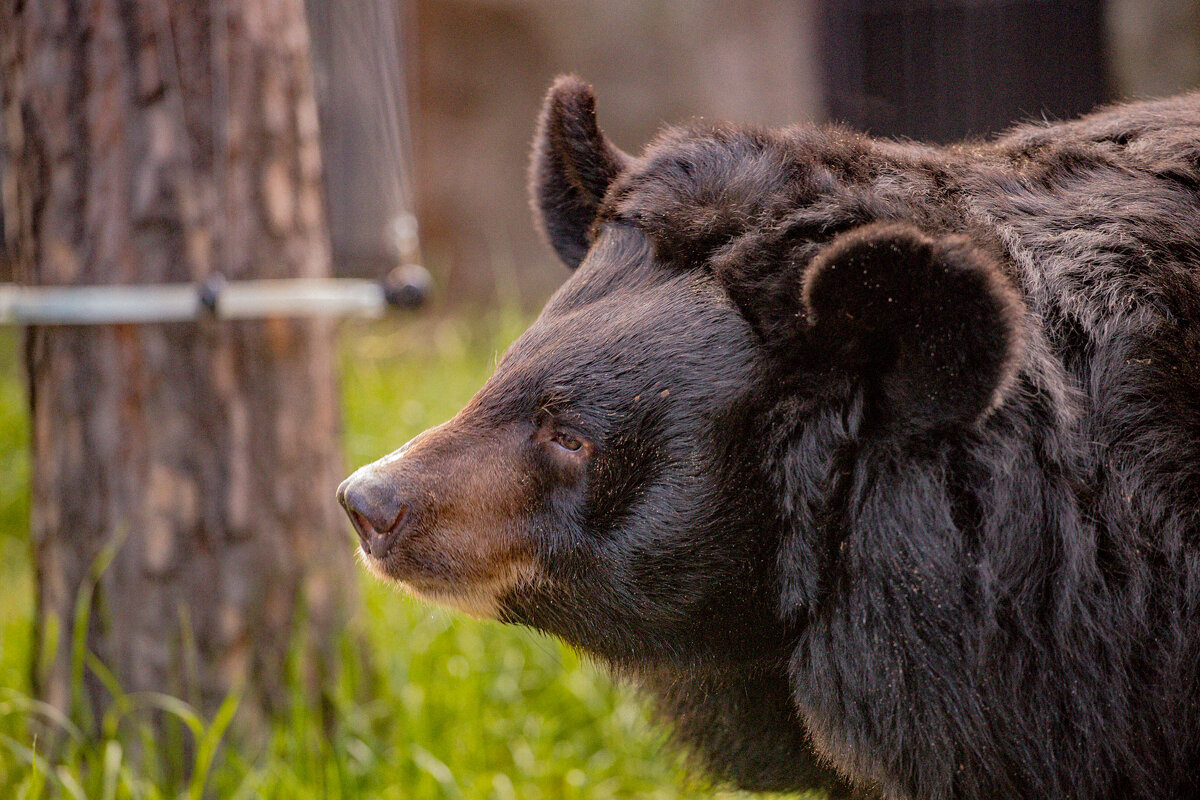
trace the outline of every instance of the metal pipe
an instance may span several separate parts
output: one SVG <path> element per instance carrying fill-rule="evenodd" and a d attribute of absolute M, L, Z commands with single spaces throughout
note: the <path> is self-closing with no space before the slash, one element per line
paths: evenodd
<path fill-rule="evenodd" d="M 225 281 L 218 275 L 201 284 L 182 284 L 40 287 L 0 284 L 0 325 L 55 325 L 132 324 L 189 321 L 205 317 L 230 320 L 280 316 L 350 316 L 379 317 L 389 307 L 416 308 L 427 298 L 430 283 L 427 271 L 416 265 L 407 265 L 394 271 L 384 282 L 358 279 L 300 279 Z"/>

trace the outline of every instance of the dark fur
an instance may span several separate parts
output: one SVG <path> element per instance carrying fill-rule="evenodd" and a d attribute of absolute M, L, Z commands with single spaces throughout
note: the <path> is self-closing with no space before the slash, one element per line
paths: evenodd
<path fill-rule="evenodd" d="M 564 501 L 543 544 L 549 586 L 508 599 L 509 618 L 538 625 L 597 653 L 645 685 L 716 774 L 754 788 L 830 787 L 896 798 L 1199 798 L 1200 772 L 1200 95 L 1114 108 L 1072 123 L 1023 126 L 994 142 L 939 148 L 869 139 L 840 128 L 797 127 L 777 132 L 706 124 L 669 129 L 636 160 L 619 157 L 597 131 L 590 92 L 571 80 L 552 90 L 540 128 L 533 173 L 535 208 L 564 262 L 581 266 L 482 394 L 540 393 L 551 380 L 598 445 L 587 496 Z"/>
<path fill-rule="evenodd" d="M 531 179 L 537 182 L 539 191 L 531 194 L 534 216 L 541 223 L 544 234 L 562 261 L 572 268 L 576 267 L 588 251 L 587 235 L 610 183 L 629 162 L 629 157 L 610 144 L 598 128 L 595 113 L 595 100 L 590 88 L 576 77 L 559 79 L 548 98 L 539 120 L 531 163 Z"/>

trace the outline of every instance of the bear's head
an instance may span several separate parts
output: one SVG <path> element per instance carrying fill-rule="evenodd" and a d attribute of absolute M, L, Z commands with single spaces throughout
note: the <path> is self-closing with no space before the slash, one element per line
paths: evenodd
<path fill-rule="evenodd" d="M 358 531 L 368 567 L 423 598 L 480 616 L 531 624 L 619 664 L 780 660 L 819 595 L 840 459 L 864 437 L 904 444 L 933 439 L 976 426 L 1003 400 L 1019 359 L 1021 302 L 993 258 L 980 246 L 862 188 L 872 180 L 864 140 L 814 128 L 771 133 L 723 127 L 673 128 L 636 159 L 614 148 L 597 127 L 591 90 L 576 78 L 561 78 L 549 92 L 535 142 L 531 178 L 534 214 L 571 276 L 499 362 L 494 374 L 459 414 L 350 476 L 337 492 Z"/>

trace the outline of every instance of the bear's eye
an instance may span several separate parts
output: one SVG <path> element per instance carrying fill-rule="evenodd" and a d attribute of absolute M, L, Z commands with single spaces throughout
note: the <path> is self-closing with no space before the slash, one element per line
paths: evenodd
<path fill-rule="evenodd" d="M 575 452 L 579 450 L 583 444 L 581 440 L 569 434 L 561 432 L 557 432 L 553 436 L 551 440 L 560 447 L 571 452 Z"/>
<path fill-rule="evenodd" d="M 575 464 L 580 462 L 590 455 L 592 448 L 591 442 L 585 438 L 572 433 L 573 427 L 563 423 L 549 410 L 543 408 L 538 414 L 534 439 L 543 447 L 550 448 L 561 459 L 567 459 L 567 463 Z"/>

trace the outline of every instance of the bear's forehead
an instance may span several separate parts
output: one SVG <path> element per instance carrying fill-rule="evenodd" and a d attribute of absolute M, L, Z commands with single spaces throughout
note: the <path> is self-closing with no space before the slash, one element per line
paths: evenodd
<path fill-rule="evenodd" d="M 630 287 L 613 284 L 609 291 L 593 293 L 576 287 L 590 285 L 608 264 L 597 251 L 580 268 L 529 329 L 506 351 L 489 381 L 470 403 L 474 410 L 494 417 L 530 414 L 533 406 L 556 399 L 565 405 L 602 414 L 612 402 L 625 402 L 635 396 L 673 398 L 677 403 L 733 393 L 733 384 L 744 380 L 755 359 L 748 327 L 711 277 L 697 272 L 673 272 L 658 268 L 653 276 Z"/>
<path fill-rule="evenodd" d="M 721 318 L 730 308 L 723 290 L 711 276 L 698 271 L 679 271 L 659 265 L 649 254 L 647 245 L 642 245 L 643 259 L 630 259 L 629 242 L 646 241 L 643 233 L 625 226 L 613 226 L 604 231 L 581 266 L 545 306 L 538 320 L 518 342 L 529 353 L 537 352 L 537 361 L 577 360 L 577 354 L 586 351 L 600 360 L 619 361 L 632 352 L 657 360 L 663 356 L 654 345 L 677 337 L 692 338 L 699 332 L 722 327 Z"/>
<path fill-rule="evenodd" d="M 694 125 L 669 129 L 647 148 L 640 158 L 613 182 L 597 220 L 597 226 L 616 221 L 635 225 L 648 235 L 660 260 L 677 265 L 696 265 L 706 253 L 737 237 L 756 230 L 768 235 L 801 209 L 845 195 L 848 188 L 873 181 L 882 163 L 866 138 L 844 129 L 801 126 L 776 131 L 728 125 Z"/>
<path fill-rule="evenodd" d="M 857 132 L 835 126 L 799 125 L 782 129 L 763 129 L 746 126 L 697 124 L 668 129 L 610 185 L 592 234 L 614 221 L 636 226 L 648 236 L 657 259 L 664 265 L 687 269 L 705 265 L 718 249 L 733 245 L 743 254 L 773 247 L 782 239 L 823 241 L 851 226 L 884 219 L 907 220 L 939 230 L 946 224 L 940 198 L 973 162 L 985 156 L 985 147 L 951 152 L 934 146 L 872 139 Z"/>

